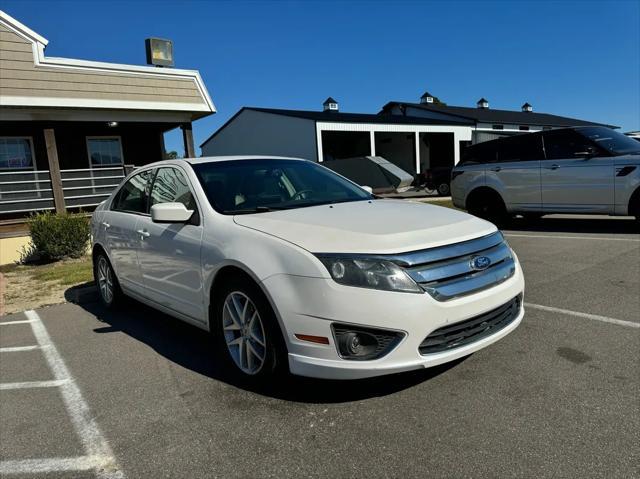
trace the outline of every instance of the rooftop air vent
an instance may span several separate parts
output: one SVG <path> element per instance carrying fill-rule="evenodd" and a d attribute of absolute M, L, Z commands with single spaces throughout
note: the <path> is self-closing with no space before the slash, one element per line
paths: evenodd
<path fill-rule="evenodd" d="M 327 112 L 328 111 L 332 111 L 336 112 L 339 111 L 339 107 L 337 101 L 331 97 L 329 97 L 324 101 L 323 106 L 323 111 Z"/>
<path fill-rule="evenodd" d="M 482 109 L 488 109 L 489 107 L 489 103 L 485 98 L 481 98 L 477 103 L 477 108 Z"/>

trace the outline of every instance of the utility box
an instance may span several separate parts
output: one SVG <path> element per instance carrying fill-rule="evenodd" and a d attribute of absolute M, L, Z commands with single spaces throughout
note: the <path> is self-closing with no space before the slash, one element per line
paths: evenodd
<path fill-rule="evenodd" d="M 379 193 L 402 192 L 409 188 L 414 181 L 414 177 L 394 164 L 379 156 L 360 157 L 325 161 L 321 164 L 328 168 L 362 186 L 370 186 L 375 193 Z"/>

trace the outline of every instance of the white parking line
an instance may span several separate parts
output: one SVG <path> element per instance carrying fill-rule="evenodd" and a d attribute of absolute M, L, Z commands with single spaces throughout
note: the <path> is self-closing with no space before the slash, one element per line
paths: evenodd
<path fill-rule="evenodd" d="M 21 382 L 9 383 L 0 383 L 0 390 L 26 389 L 31 388 L 36 388 L 57 387 L 61 386 L 70 380 L 64 379 L 62 380 L 36 381 Z M 2 471 L 1 466 L 0 467 L 0 471 Z"/>
<path fill-rule="evenodd" d="M 0 322 L 0 326 L 3 325 L 4 325 L 25 324 L 34 322 L 31 320 L 15 320 L 17 321 L 12 321 Z"/>
<path fill-rule="evenodd" d="M 525 302 L 523 306 L 530 308 L 536 309 L 544 311 L 564 314 L 583 318 L 617 325 L 632 328 L 640 328 L 640 323 L 637 323 L 604 316 L 574 311 Z"/>
<path fill-rule="evenodd" d="M 539 238 L 561 239 L 584 240 L 594 240 L 617 241 L 623 241 L 640 242 L 640 239 L 632 238 L 612 238 L 608 237 L 588 236 L 579 236 L 557 235 L 536 235 L 524 234 L 502 233 L 507 237 L 516 237 Z"/>
<path fill-rule="evenodd" d="M 42 474 L 54 472 L 73 471 L 86 471 L 97 468 L 103 462 L 103 458 L 87 456 L 82 456 L 78 457 L 37 459 L 15 460 L 9 460 L 1 462 L 0 470 L 4 474 L 23 474 L 27 473 L 34 474 Z"/>
<path fill-rule="evenodd" d="M 32 350 L 39 349 L 42 347 L 38 345 L 31 345 L 29 346 L 8 347 L 0 348 L 0 353 L 5 352 L 13 352 L 28 351 Z"/>
<path fill-rule="evenodd" d="M 0 389 L 13 389 L 31 387 L 44 387 L 59 386 L 63 401 L 75 430 L 83 445 L 86 455 L 79 458 L 47 459 L 38 459 L 23 461 L 0 461 L 0 477 L 13 471 L 29 473 L 94 469 L 98 478 L 124 478 L 124 474 L 119 468 L 111 449 L 91 414 L 90 410 L 63 359 L 58 352 L 47 331 L 41 319 L 35 311 L 26 311 L 25 314 L 30 321 L 32 330 L 38 344 L 42 347 L 42 351 L 54 377 L 54 381 L 0 384 Z"/>

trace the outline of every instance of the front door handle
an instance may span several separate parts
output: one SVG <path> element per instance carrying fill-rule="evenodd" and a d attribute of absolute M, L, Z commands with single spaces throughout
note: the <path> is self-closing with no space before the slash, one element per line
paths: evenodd
<path fill-rule="evenodd" d="M 546 167 L 546 169 L 556 170 L 557 169 L 561 167 L 557 164 L 553 164 L 549 167 Z"/>
<path fill-rule="evenodd" d="M 148 231 L 144 230 L 137 230 L 137 232 L 142 238 L 149 237 L 150 235 L 150 233 Z"/>
<path fill-rule="evenodd" d="M 106 222 L 102 222 L 102 226 L 106 229 L 108 229 L 110 226 L 110 224 Z"/>
<path fill-rule="evenodd" d="M 497 172 L 501 171 L 502 168 L 498 166 L 491 168 L 491 171 Z"/>

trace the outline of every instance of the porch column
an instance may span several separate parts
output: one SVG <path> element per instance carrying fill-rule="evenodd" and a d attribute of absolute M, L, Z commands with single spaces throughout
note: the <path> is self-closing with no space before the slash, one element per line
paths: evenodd
<path fill-rule="evenodd" d="M 375 133 L 372 129 L 372 131 L 370 131 L 370 144 L 371 156 L 376 156 L 375 141 Z"/>
<path fill-rule="evenodd" d="M 416 173 L 417 175 L 421 173 L 421 168 L 420 147 L 420 135 L 419 131 L 414 133 L 415 137 L 415 161 Z"/>
<path fill-rule="evenodd" d="M 63 190 L 58 156 L 54 130 L 52 129 L 44 129 L 44 134 L 49 168 L 49 172 L 55 208 L 57 213 L 64 213 L 66 210 Z"/>
<path fill-rule="evenodd" d="M 192 127 L 192 123 L 186 123 L 181 125 L 183 136 L 184 147 L 185 157 L 188 158 L 195 158 L 195 150 L 193 138 Z"/>

